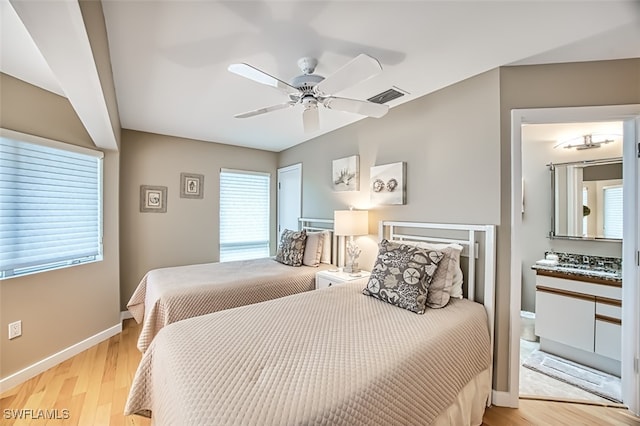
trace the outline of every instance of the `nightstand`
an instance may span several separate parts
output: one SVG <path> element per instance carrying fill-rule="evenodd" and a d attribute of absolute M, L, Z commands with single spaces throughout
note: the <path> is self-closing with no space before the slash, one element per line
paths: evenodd
<path fill-rule="evenodd" d="M 357 275 L 359 276 L 352 276 L 352 274 L 346 273 L 341 270 L 336 272 L 327 270 L 323 270 L 316 273 L 316 289 L 331 287 L 332 285 L 341 284 L 347 282 L 370 276 L 370 272 L 366 271 L 360 271 Z"/>

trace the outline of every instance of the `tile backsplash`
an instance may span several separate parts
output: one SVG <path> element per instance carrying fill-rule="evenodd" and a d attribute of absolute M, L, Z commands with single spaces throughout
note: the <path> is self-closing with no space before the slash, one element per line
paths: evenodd
<path fill-rule="evenodd" d="M 589 265 L 590 268 L 597 269 L 605 269 L 618 271 L 622 269 L 622 258 L 578 254 L 572 253 L 567 253 L 551 251 L 545 252 L 545 256 L 552 253 L 558 256 L 560 264 L 573 265 Z"/>

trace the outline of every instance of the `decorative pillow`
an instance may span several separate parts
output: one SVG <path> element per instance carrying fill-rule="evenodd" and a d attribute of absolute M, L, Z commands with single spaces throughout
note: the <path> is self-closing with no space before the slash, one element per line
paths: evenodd
<path fill-rule="evenodd" d="M 304 254 L 307 235 L 305 230 L 299 231 L 294 231 L 286 229 L 281 235 L 280 244 L 276 254 L 275 260 L 281 263 L 292 266 L 301 266 L 302 264 Z"/>
<path fill-rule="evenodd" d="M 424 249 L 441 251 L 444 255 L 437 268 L 432 281 L 428 289 L 427 298 L 427 306 L 431 308 L 440 308 L 446 306 L 451 296 L 451 292 L 455 282 L 457 270 L 460 270 L 460 277 L 462 277 L 460 266 L 460 255 L 463 249 L 462 245 L 456 244 L 435 244 L 423 242 L 418 242 L 412 245 Z M 461 297 L 461 279 L 460 281 L 460 298 Z"/>
<path fill-rule="evenodd" d="M 326 230 L 322 231 L 324 238 L 322 253 L 320 263 L 328 264 L 332 264 L 332 250 L 333 244 L 331 231 Z"/>
<path fill-rule="evenodd" d="M 439 263 L 443 257 L 442 252 L 424 249 L 409 245 L 390 242 L 386 239 L 381 241 L 378 255 L 366 288 L 363 289 L 363 293 L 416 313 L 423 314 L 426 308 L 427 290 Z"/>
<path fill-rule="evenodd" d="M 319 265 L 323 249 L 325 237 L 322 230 L 321 232 L 307 232 L 307 239 L 306 239 L 304 252 L 302 264 L 307 266 L 311 266 L 316 267 Z"/>

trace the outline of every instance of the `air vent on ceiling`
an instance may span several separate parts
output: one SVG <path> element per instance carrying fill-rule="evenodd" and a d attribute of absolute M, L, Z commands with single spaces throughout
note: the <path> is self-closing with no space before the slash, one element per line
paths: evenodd
<path fill-rule="evenodd" d="M 383 92 L 368 99 L 368 101 L 375 103 L 382 104 L 386 103 L 405 95 L 405 92 L 401 92 L 398 88 L 392 88 Z"/>

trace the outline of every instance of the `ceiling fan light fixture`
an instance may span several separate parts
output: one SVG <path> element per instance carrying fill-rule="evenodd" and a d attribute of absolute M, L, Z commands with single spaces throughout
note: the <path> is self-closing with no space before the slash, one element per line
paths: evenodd
<path fill-rule="evenodd" d="M 289 102 L 271 106 L 235 115 L 236 118 L 246 118 L 293 106 L 299 103 L 303 105 L 303 127 L 305 132 L 316 131 L 319 127 L 319 120 L 318 103 L 329 109 L 378 118 L 386 114 L 389 106 L 363 100 L 335 97 L 333 93 L 341 91 L 370 78 L 380 73 L 383 69 L 377 59 L 365 54 L 360 54 L 332 74 L 327 77 L 313 74 L 318 62 L 315 58 L 304 57 L 298 60 L 298 65 L 304 74 L 295 77 L 288 83 L 270 75 L 246 63 L 232 64 L 228 67 L 229 71 L 243 77 L 274 88 L 287 95 Z"/>

